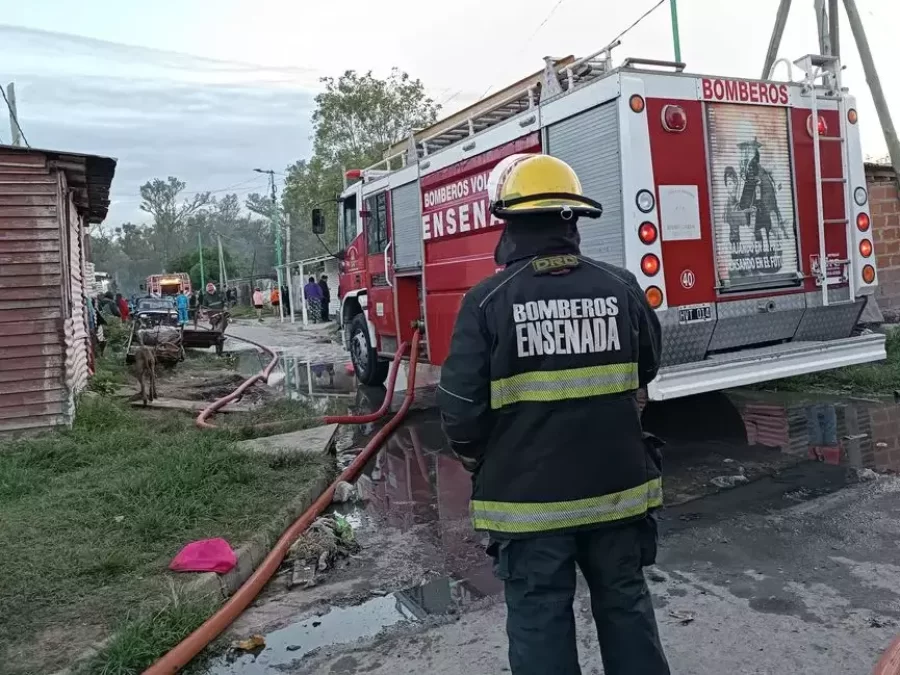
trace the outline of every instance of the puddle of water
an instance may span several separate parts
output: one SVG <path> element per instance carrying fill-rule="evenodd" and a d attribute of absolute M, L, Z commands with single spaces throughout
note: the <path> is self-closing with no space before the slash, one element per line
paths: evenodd
<path fill-rule="evenodd" d="M 328 646 L 351 643 L 360 639 L 373 637 L 383 630 L 400 624 L 418 622 L 429 616 L 456 614 L 461 604 L 482 597 L 464 582 L 449 578 L 440 578 L 421 585 L 372 599 L 353 607 L 333 607 L 325 614 L 310 617 L 265 635 L 266 645 L 257 655 L 243 654 L 232 659 L 227 656 L 218 658 L 207 671 L 208 675 L 261 675 L 283 672 L 285 668 L 317 649 Z"/>

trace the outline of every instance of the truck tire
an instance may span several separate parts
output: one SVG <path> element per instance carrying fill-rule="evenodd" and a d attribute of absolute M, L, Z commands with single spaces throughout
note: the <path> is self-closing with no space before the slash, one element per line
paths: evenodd
<path fill-rule="evenodd" d="M 367 323 L 364 314 L 357 314 L 350 323 L 350 334 L 349 345 L 351 358 L 358 381 L 362 384 L 370 386 L 380 386 L 386 381 L 389 370 L 390 362 L 379 357 L 371 342 Z"/>

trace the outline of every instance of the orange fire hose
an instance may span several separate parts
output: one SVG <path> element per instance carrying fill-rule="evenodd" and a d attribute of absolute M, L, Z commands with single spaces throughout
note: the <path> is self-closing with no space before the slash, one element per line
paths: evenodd
<path fill-rule="evenodd" d="M 889 646 L 876 665 L 873 675 L 900 675 L 900 636 L 898 636 Z"/>
<path fill-rule="evenodd" d="M 403 419 L 414 401 L 416 365 L 418 358 L 420 333 L 417 329 L 413 337 L 410 358 L 410 370 L 408 386 L 401 406 L 397 413 L 369 442 L 358 456 L 297 520 L 286 530 L 266 557 L 244 584 L 202 625 L 145 671 L 144 675 L 172 675 L 185 666 L 227 628 L 253 601 L 278 569 L 292 544 L 332 502 L 333 494 L 338 483 L 342 481 L 352 482 L 356 479 L 368 461 Z M 198 417 L 198 426 L 202 421 Z"/>

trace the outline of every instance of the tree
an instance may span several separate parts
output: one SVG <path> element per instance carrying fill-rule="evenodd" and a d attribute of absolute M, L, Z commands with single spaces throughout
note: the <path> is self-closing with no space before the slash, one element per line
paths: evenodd
<path fill-rule="evenodd" d="M 425 92 L 424 86 L 419 79 L 412 80 L 407 73 L 394 69 L 388 78 L 380 79 L 373 76 L 371 71 L 361 75 L 350 69 L 337 79 L 328 77 L 320 79 L 326 90 L 315 97 L 316 107 L 312 117 L 314 132 L 314 156 L 327 166 L 342 166 L 367 160 L 371 163 L 380 159 L 387 148 L 406 137 L 412 130 L 432 124 L 436 118 L 439 107 Z"/>
<path fill-rule="evenodd" d="M 192 286 L 198 289 L 202 288 L 202 281 L 200 273 L 199 250 L 195 248 L 173 259 L 167 266 L 172 272 L 187 272 L 191 278 Z M 206 282 L 212 281 L 218 284 L 223 280 L 220 273 L 217 247 L 203 247 L 203 269 Z M 223 245 L 223 254 L 226 270 L 231 279 L 240 276 L 239 268 L 234 262 L 231 252 Z"/>
<path fill-rule="evenodd" d="M 184 182 L 171 175 L 166 181 L 157 178 L 142 185 L 140 189 L 142 200 L 140 209 L 152 215 L 154 220 L 153 227 L 153 240 L 155 251 L 166 262 L 175 250 L 185 243 L 184 226 L 186 219 L 207 205 L 210 200 L 210 192 L 195 193 L 193 197 L 184 199 L 179 203 L 179 196 L 186 186 Z"/>
<path fill-rule="evenodd" d="M 318 205 L 322 207 L 326 217 L 326 234 L 323 238 L 329 248 L 337 246 L 337 207 L 326 202 L 334 199 L 343 189 L 343 168 L 361 168 L 378 162 L 390 146 L 400 141 L 414 130 L 435 123 L 439 107 L 426 93 L 421 81 L 395 69 L 387 79 L 375 78 L 370 71 L 361 75 L 354 71 L 347 71 L 339 78 L 321 78 L 325 90 L 316 97 L 316 109 L 312 118 L 314 130 L 313 154 L 309 161 L 301 160 L 287 168 L 287 177 L 282 198 L 283 209 L 291 215 L 292 235 L 301 258 L 326 252 L 309 230 L 311 209 Z"/>

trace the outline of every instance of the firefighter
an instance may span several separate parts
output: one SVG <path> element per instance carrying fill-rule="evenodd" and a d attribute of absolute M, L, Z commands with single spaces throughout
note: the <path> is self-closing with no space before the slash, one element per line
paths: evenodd
<path fill-rule="evenodd" d="M 602 205 L 583 195 L 579 179 L 569 165 L 551 156 L 526 154 L 506 158 L 492 171 L 488 184 L 492 213 L 507 223 L 495 251 L 495 261 L 506 269 L 476 285 L 463 297 L 437 395 L 445 432 L 455 453 L 473 476 L 472 513 L 476 530 L 488 532 L 496 576 L 504 581 L 510 666 L 513 675 L 579 675 L 573 607 L 577 564 L 587 581 L 606 675 L 669 675 L 642 567 L 655 562 L 657 533 L 653 511 L 662 505 L 661 462 L 656 440 L 643 434 L 635 394 L 658 374 L 661 328 L 634 276 L 627 271 L 580 255 L 577 219 L 600 217 Z"/>

